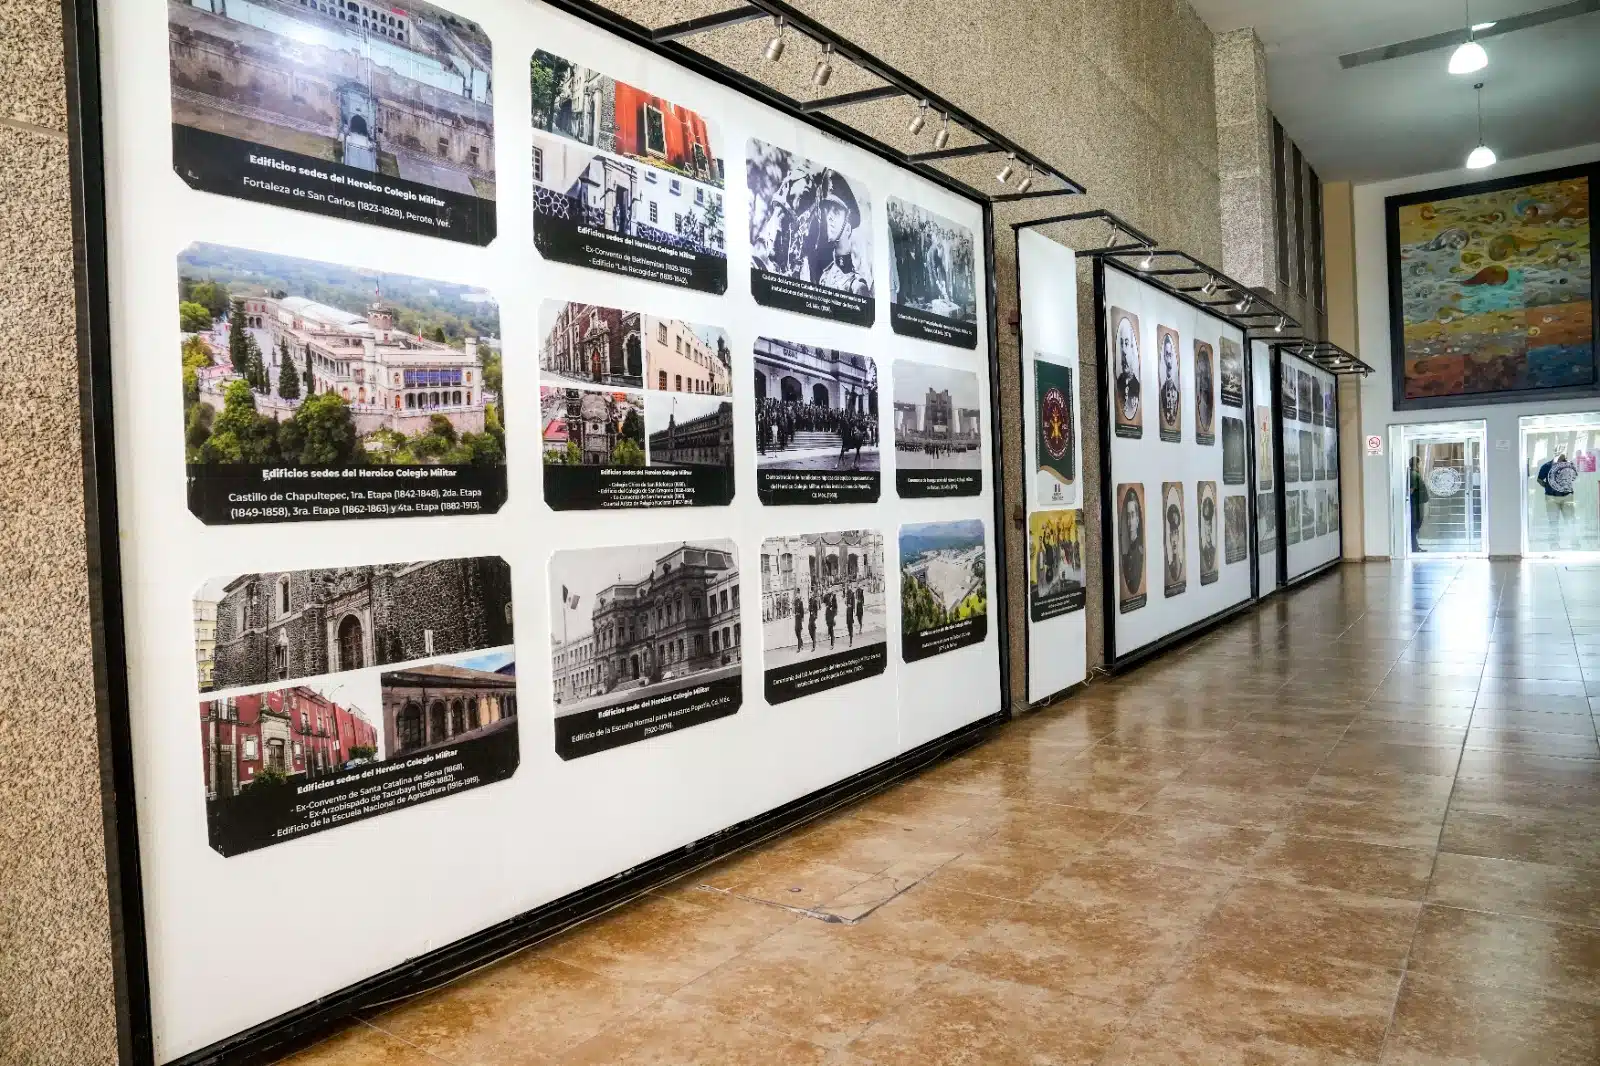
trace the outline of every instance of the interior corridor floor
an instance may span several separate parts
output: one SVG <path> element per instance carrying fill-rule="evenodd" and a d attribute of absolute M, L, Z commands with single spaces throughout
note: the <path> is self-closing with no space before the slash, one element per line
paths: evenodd
<path fill-rule="evenodd" d="M 552 1066 L 556 1064 L 983 1064 L 1406 1066 L 1591 1066 L 1600 1061 L 1600 762 L 1591 692 L 1600 694 L 1600 567 L 1445 561 L 1345 567 L 1148 666 L 1007 726 L 989 742 L 825 820 L 710 868 L 444 989 L 386 1010 L 290 1060 L 296 1066 Z"/>

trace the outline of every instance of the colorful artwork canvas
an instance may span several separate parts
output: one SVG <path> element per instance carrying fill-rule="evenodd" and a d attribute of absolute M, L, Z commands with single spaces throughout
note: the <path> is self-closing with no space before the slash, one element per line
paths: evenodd
<path fill-rule="evenodd" d="M 1520 401 L 1593 392 L 1600 381 L 1595 356 L 1590 214 L 1594 169 L 1593 165 L 1391 198 L 1387 200 L 1396 409 Z"/>

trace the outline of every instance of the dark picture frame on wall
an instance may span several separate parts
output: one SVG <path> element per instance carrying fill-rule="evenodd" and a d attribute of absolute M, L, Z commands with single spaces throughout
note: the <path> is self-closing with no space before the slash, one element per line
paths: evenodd
<path fill-rule="evenodd" d="M 1400 411 L 1600 396 L 1600 357 L 1592 324 L 1600 314 L 1600 294 L 1587 280 L 1592 271 L 1591 215 L 1600 162 L 1590 163 L 1393 196 L 1384 200 L 1389 287 L 1393 408 Z M 1589 286 L 1588 298 L 1561 299 L 1562 292 L 1577 292 L 1580 278 Z"/>

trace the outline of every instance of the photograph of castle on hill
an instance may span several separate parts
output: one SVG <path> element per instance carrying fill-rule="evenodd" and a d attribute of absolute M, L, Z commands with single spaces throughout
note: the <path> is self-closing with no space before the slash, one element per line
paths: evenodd
<path fill-rule="evenodd" d="M 194 189 L 466 243 L 487 245 L 497 233 L 492 43 L 478 24 L 422 0 L 411 0 L 403 7 L 364 0 L 167 0 L 174 170 Z"/>
<path fill-rule="evenodd" d="M 178 309 L 190 509 L 208 524 L 497 512 L 506 494 L 499 312 L 492 294 L 474 287 L 208 244 L 194 244 L 178 258 Z"/>

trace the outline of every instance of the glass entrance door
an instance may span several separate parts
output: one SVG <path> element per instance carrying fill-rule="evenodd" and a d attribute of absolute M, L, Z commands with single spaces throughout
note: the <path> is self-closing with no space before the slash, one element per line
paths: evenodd
<path fill-rule="evenodd" d="M 1391 455 L 1395 458 L 1391 472 L 1392 555 L 1397 558 L 1415 555 L 1481 555 L 1485 553 L 1484 526 L 1485 479 L 1484 474 L 1485 422 L 1478 421 L 1391 426 Z M 1416 492 L 1413 471 L 1423 491 Z"/>
<path fill-rule="evenodd" d="M 1522 486 L 1522 549 L 1524 555 L 1565 555 L 1600 552 L 1600 475 L 1595 472 L 1600 455 L 1600 412 L 1565 415 L 1533 416 L 1520 418 Z M 1556 476 L 1546 478 L 1556 490 L 1570 485 L 1570 494 L 1549 493 L 1538 477 L 1549 463 Z"/>

